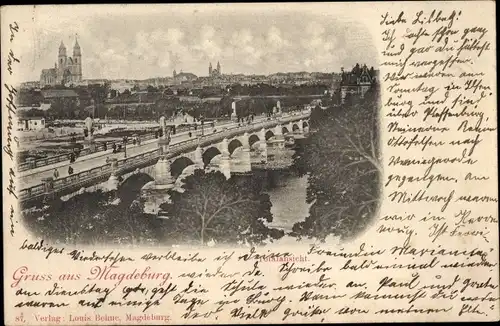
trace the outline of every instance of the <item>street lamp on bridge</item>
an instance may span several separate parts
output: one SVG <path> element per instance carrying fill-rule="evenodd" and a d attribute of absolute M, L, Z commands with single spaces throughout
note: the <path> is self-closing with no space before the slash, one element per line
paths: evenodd
<path fill-rule="evenodd" d="M 204 118 L 203 114 L 200 115 L 201 127 L 201 137 L 205 136 L 204 135 Z"/>
<path fill-rule="evenodd" d="M 124 157 L 127 158 L 127 152 L 126 148 L 128 139 L 127 140 L 127 136 L 124 136 L 123 140 L 124 152 Z"/>

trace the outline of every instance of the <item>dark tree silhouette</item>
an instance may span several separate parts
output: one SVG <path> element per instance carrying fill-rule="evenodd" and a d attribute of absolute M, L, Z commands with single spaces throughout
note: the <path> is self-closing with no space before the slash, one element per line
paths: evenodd
<path fill-rule="evenodd" d="M 164 115 L 168 118 L 172 117 L 180 105 L 180 101 L 176 98 L 166 98 L 162 99 L 158 99 L 155 103 L 153 107 L 154 107 L 154 111 L 158 113 L 159 116 Z"/>
<path fill-rule="evenodd" d="M 99 192 L 86 193 L 73 197 L 66 201 L 57 199 L 44 206 L 40 209 L 34 209 L 23 212 L 23 218 L 26 226 L 33 231 L 36 236 L 56 243 L 79 244 L 94 244 L 102 241 L 100 230 L 104 230 L 102 215 L 102 208 L 109 197 L 98 191 Z"/>
<path fill-rule="evenodd" d="M 376 85 L 366 93 L 364 98 L 354 97 L 346 104 L 339 107 L 333 106 L 326 110 L 315 108 L 312 113 L 310 120 L 311 132 L 308 146 L 304 147 L 304 155 L 300 155 L 300 161 L 310 172 L 308 191 L 308 201 L 312 204 L 310 208 L 310 215 L 302 222 L 295 224 L 293 229 L 296 234 L 324 239 L 329 235 L 339 236 L 343 239 L 355 236 L 367 226 L 378 209 L 380 175 L 382 171 L 379 149 L 379 91 Z"/>
<path fill-rule="evenodd" d="M 129 203 L 118 204 L 118 206 L 108 205 L 103 214 L 103 220 L 106 221 L 106 229 L 100 231 L 105 233 L 107 241 L 123 245 L 138 246 L 151 245 L 155 245 L 159 243 L 161 234 L 157 231 L 163 229 L 164 220 L 158 219 L 154 216 L 144 213 L 144 203 L 142 199 L 137 199 Z"/>
<path fill-rule="evenodd" d="M 264 222 L 272 222 L 272 215 L 270 211 L 271 203 L 268 195 L 261 192 L 261 185 L 251 178 L 232 178 L 227 180 L 221 172 L 207 173 L 201 170 L 196 170 L 194 174 L 185 178 L 183 188 L 185 192 L 170 191 L 171 203 L 165 203 L 161 207 L 169 217 L 170 227 L 170 233 L 172 237 L 177 237 L 178 242 L 187 243 L 199 243 L 203 245 L 212 240 L 221 243 L 247 242 L 254 245 L 261 244 L 267 239 L 277 239 L 283 236 L 283 232 L 278 230 L 268 228 Z"/>
<path fill-rule="evenodd" d="M 232 111 L 232 107 L 231 107 L 233 100 L 231 97 L 225 96 L 223 97 L 222 97 L 219 104 L 221 108 L 221 115 L 226 115 L 224 114 L 230 115 Z"/>
<path fill-rule="evenodd" d="M 90 193 L 84 193 L 73 197 L 66 201 L 57 199 L 38 209 L 24 210 L 23 215 L 24 223 L 37 237 L 59 243 L 79 245 L 86 244 L 93 245 L 100 244 L 141 245 L 157 244 L 162 234 L 157 232 L 163 228 L 164 221 L 153 216 L 143 213 L 143 204 L 141 200 L 123 200 L 118 204 L 109 204 L 114 198 L 114 193 L 97 191 Z"/>

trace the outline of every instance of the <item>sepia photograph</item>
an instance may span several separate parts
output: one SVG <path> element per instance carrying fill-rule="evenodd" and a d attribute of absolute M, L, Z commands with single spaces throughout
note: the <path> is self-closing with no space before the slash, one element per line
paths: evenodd
<path fill-rule="evenodd" d="M 189 245 L 216 246 L 220 244 L 259 245 L 274 243 L 283 238 L 343 241 L 360 235 L 370 224 L 378 209 L 381 167 L 379 145 L 379 101 L 378 70 L 373 42 L 362 23 L 337 21 L 299 12 L 279 11 L 253 13 L 246 10 L 219 11 L 216 6 L 205 12 L 185 12 L 157 15 L 153 13 L 122 16 L 75 17 L 70 24 L 52 20 L 36 25 L 33 46 L 27 46 L 22 57 L 32 61 L 30 78 L 20 84 L 17 100 L 18 120 L 15 125 L 19 141 L 17 160 L 19 197 L 23 222 L 33 235 L 55 243 L 124 246 L 164 246 Z"/>
<path fill-rule="evenodd" d="M 491 1 L 316 2 L 312 3 L 276 3 L 17 5 L 0 7 L 2 31 L 2 149 L 4 236 L 5 324 L 15 326 L 64 325 L 141 325 L 272 324 L 485 321 L 499 320 L 498 162 L 493 158 L 497 153 L 497 107 L 495 3 Z"/>

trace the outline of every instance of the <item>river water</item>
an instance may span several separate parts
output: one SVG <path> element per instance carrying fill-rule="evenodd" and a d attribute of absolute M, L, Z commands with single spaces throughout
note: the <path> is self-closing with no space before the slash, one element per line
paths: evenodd
<path fill-rule="evenodd" d="M 291 231 L 294 224 L 304 220 L 309 214 L 310 205 L 306 201 L 308 178 L 307 174 L 303 174 L 299 175 L 300 168 L 297 163 L 293 158 L 293 155 L 302 155 L 304 146 L 307 146 L 307 139 L 296 140 L 296 145 L 293 151 L 288 153 L 293 164 L 287 168 L 276 170 L 266 170 L 265 175 L 266 183 L 263 191 L 268 194 L 272 203 L 271 212 L 273 216 L 273 221 L 267 225 L 271 227 L 282 229 L 286 232 Z"/>
<path fill-rule="evenodd" d="M 271 227 L 279 228 L 287 232 L 292 230 L 293 225 L 297 222 L 303 221 L 309 213 L 310 204 L 306 204 L 307 176 L 300 177 L 292 173 L 285 175 L 280 175 L 280 183 L 267 191 L 270 197 L 272 204 L 271 212 L 273 216 L 273 221 L 267 225 Z"/>

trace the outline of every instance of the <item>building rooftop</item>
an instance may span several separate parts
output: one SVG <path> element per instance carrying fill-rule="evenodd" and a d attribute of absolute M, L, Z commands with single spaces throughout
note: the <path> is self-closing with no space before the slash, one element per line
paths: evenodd
<path fill-rule="evenodd" d="M 45 119 L 44 114 L 45 113 L 37 108 L 32 108 L 35 110 L 29 109 L 31 110 L 23 110 L 18 112 L 18 119 L 29 120 L 38 120 Z"/>
<path fill-rule="evenodd" d="M 377 73 L 373 68 L 373 67 L 369 69 L 366 65 L 361 66 L 357 65 L 349 72 L 343 72 L 341 76 L 341 86 L 356 86 L 362 84 L 360 83 L 371 84 L 376 81 Z"/>
<path fill-rule="evenodd" d="M 78 97 L 78 95 L 74 90 L 70 89 L 43 89 L 45 90 L 41 90 L 42 95 L 45 99 L 54 98 L 62 98 L 66 97 L 66 98 L 70 97 L 70 98 L 74 97 Z"/>

